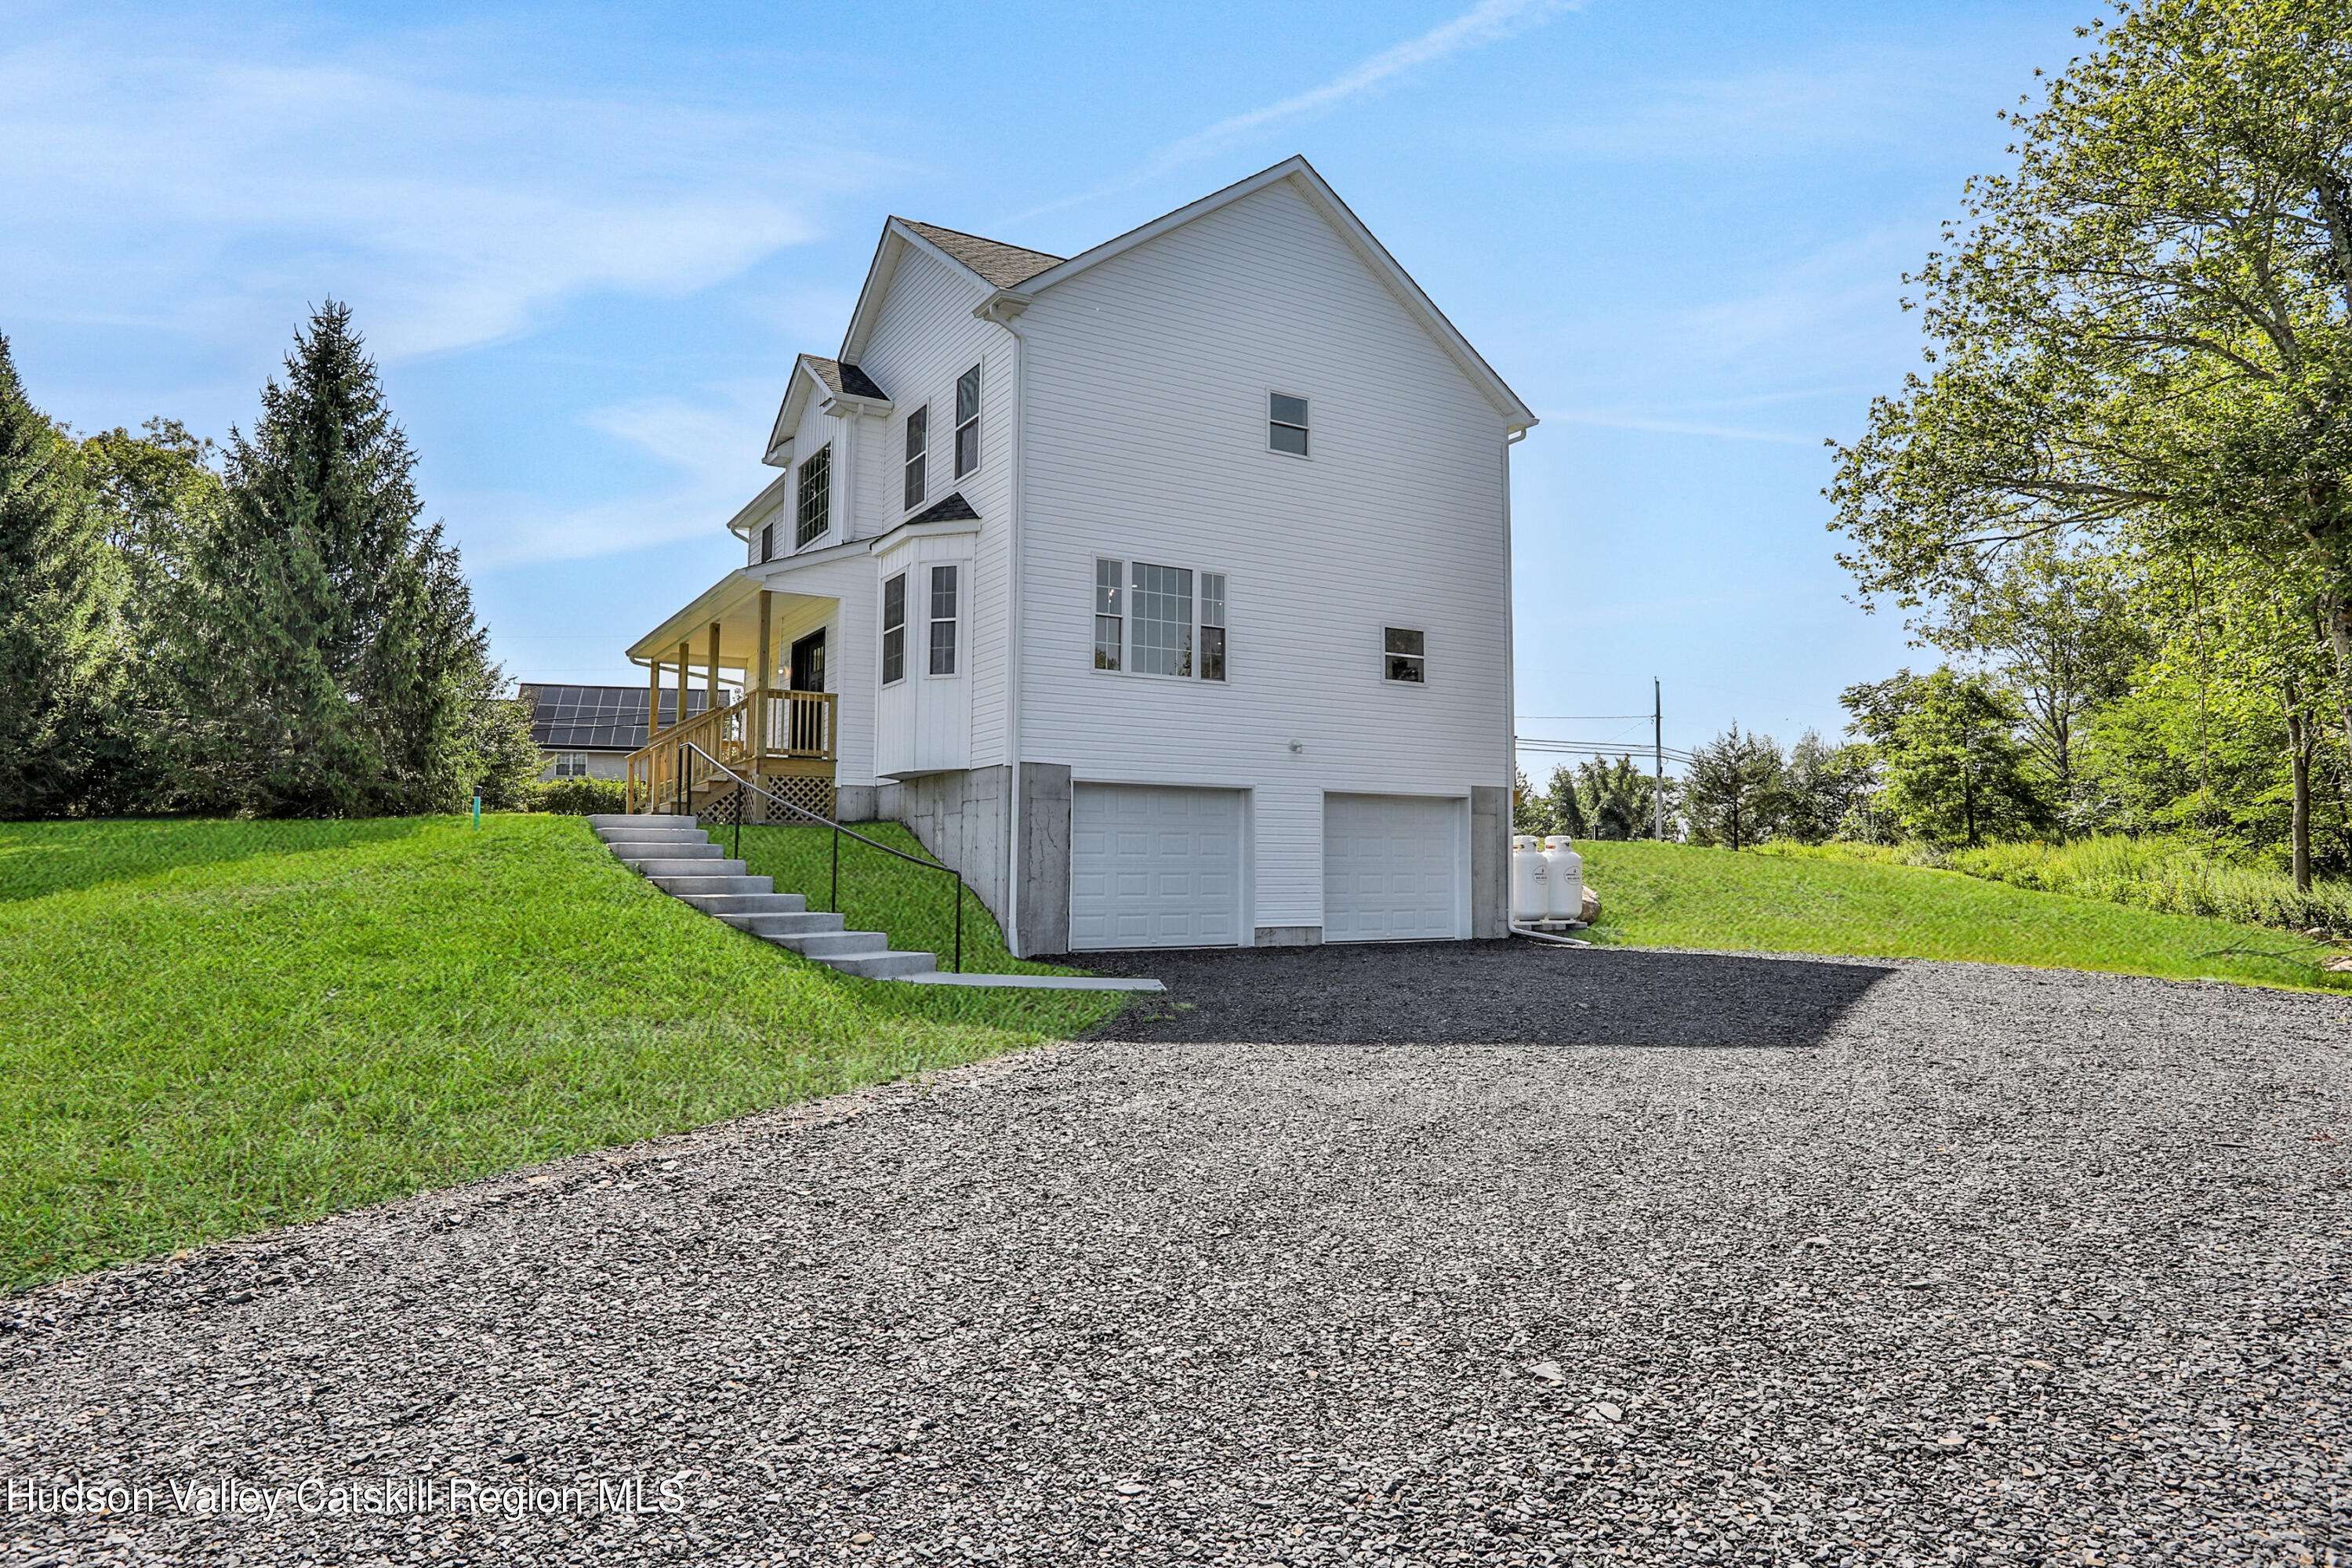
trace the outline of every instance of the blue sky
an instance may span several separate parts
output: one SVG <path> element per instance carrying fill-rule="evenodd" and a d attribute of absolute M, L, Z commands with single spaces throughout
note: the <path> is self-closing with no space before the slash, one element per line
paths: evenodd
<path fill-rule="evenodd" d="M 16 6 L 0 53 L 0 321 L 37 403 L 84 430 L 170 415 L 216 437 L 251 414 L 309 301 L 350 300 L 421 458 L 425 498 L 462 546 L 501 659 L 520 679 L 635 680 L 619 649 L 740 558 L 722 521 L 771 476 L 757 456 L 793 353 L 833 351 L 884 216 L 898 213 L 1068 255 L 1293 153 L 1305 153 L 1544 420 L 1516 455 L 1518 710 L 1530 716 L 1645 712 L 1654 674 L 1664 681 L 1669 744 L 1692 744 L 1734 721 L 1780 736 L 1839 728 L 1838 689 L 1916 658 L 1895 616 L 1854 608 L 1825 530 L 1826 452 L 1918 358 L 1898 279 L 1931 247 L 1968 174 L 2002 165 L 1999 110 L 2069 58 L 2093 2 L 1789 5 L 1431 0 L 1172 7 L 747 5 Z M 1646 738 L 1648 724 L 1530 721 L 1523 733 Z"/>

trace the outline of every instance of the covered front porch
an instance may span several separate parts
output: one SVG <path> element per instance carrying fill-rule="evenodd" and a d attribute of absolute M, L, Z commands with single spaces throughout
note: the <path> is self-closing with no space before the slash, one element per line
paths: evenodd
<path fill-rule="evenodd" d="M 838 606 L 835 598 L 766 590 L 738 573 L 730 573 L 627 649 L 631 661 L 646 667 L 654 698 L 646 744 L 627 758 L 626 811 L 688 815 L 733 806 L 739 785 L 715 762 L 802 808 L 825 817 L 835 816 L 838 703 L 825 689 L 824 624 Z M 708 708 L 666 729 L 656 729 L 666 679 L 680 695 L 673 712 L 685 711 L 684 693 L 698 679 L 708 687 Z M 747 822 L 789 816 L 754 794 L 742 800 Z"/>

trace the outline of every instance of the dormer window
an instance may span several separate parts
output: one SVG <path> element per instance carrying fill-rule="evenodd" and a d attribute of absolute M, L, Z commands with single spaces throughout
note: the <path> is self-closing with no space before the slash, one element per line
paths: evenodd
<path fill-rule="evenodd" d="M 1307 399 L 1279 393 L 1270 393 L 1268 400 L 1268 450 L 1306 458 L 1309 454 L 1308 404 Z"/>
<path fill-rule="evenodd" d="M 827 444 L 801 465 L 797 490 L 795 550 L 804 548 L 828 531 L 829 524 L 830 471 L 830 447 Z"/>
<path fill-rule="evenodd" d="M 959 479 L 975 470 L 980 465 L 980 433 L 979 429 L 981 366 L 976 364 L 958 378 L 955 395 L 956 402 L 953 457 L 954 475 Z"/>
<path fill-rule="evenodd" d="M 926 494 L 926 462 L 928 440 L 928 405 L 910 413 L 905 425 L 903 478 L 903 506 L 909 510 L 922 504 Z"/>

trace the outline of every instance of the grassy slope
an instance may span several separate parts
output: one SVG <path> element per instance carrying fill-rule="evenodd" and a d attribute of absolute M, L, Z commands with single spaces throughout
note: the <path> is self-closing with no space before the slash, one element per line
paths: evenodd
<path fill-rule="evenodd" d="M 2278 931 L 2023 889 L 1949 871 L 1851 860 L 1786 858 L 1668 845 L 1579 841 L 1588 879 L 1603 900 L 1601 936 L 1618 942 L 1731 950 L 1953 959 L 2316 989 L 2352 990 L 2352 975 L 2326 973 L 2315 962 L 2334 950 Z"/>
<path fill-rule="evenodd" d="M 980 992 L 851 981 L 721 928 L 627 873 L 575 817 L 491 816 L 477 833 L 457 818 L 349 824 L 184 822 L 0 826 L 0 1288 L 293 1220 L 579 1151 L 641 1138 L 1086 1029 L 1118 1005 L 1101 994 Z"/>

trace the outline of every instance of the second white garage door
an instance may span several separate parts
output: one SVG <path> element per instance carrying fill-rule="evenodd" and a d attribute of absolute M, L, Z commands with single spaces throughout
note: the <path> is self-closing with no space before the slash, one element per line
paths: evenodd
<path fill-rule="evenodd" d="M 1078 783 L 1074 786 L 1072 809 L 1070 942 L 1074 950 L 1231 945 L 1241 942 L 1242 795 L 1239 791 Z"/>
<path fill-rule="evenodd" d="M 1352 942 L 1451 939 L 1463 935 L 1461 879 L 1466 857 L 1462 847 L 1464 803 L 1454 799 L 1330 794 L 1325 796 L 1325 942 Z"/>

